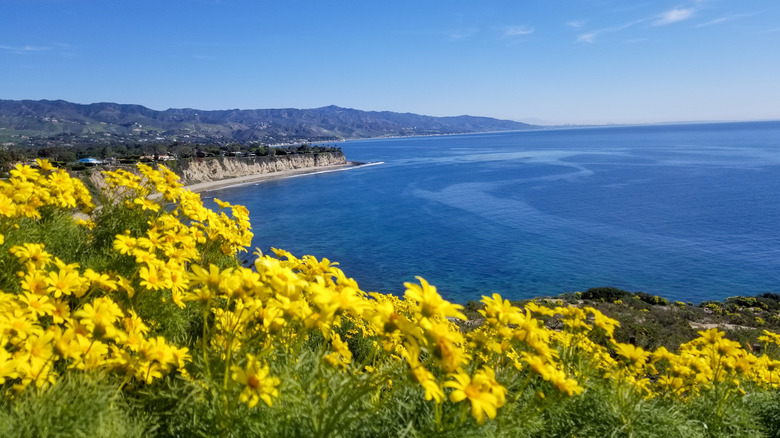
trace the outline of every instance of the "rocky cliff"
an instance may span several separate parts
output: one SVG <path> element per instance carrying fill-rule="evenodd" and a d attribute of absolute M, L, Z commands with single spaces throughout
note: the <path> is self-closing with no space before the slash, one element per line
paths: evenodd
<path fill-rule="evenodd" d="M 318 153 L 249 157 L 234 157 L 200 158 L 160 163 L 169 168 L 179 175 L 181 184 L 190 185 L 205 182 L 217 181 L 232 178 L 256 175 L 270 174 L 281 171 L 343 165 L 348 164 L 343 152 L 324 152 Z M 97 168 L 81 175 L 87 185 L 99 189 L 105 185 L 101 170 L 108 170 L 108 168 Z M 132 166 L 121 166 L 131 171 L 135 171 Z M 115 170 L 116 166 L 109 169 Z"/>
<path fill-rule="evenodd" d="M 320 153 L 250 157 L 227 157 L 200 159 L 195 159 L 178 162 L 178 169 L 173 169 L 181 178 L 181 182 L 186 185 L 246 176 L 266 174 L 281 171 L 348 164 L 342 152 L 324 152 Z"/>

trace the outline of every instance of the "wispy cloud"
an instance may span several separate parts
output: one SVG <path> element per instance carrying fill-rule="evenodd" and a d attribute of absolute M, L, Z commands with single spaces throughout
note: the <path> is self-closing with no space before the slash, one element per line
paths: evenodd
<path fill-rule="evenodd" d="M 592 43 L 595 41 L 596 37 L 599 34 L 596 32 L 589 32 L 591 33 L 586 33 L 578 35 L 576 42 L 588 43 Z"/>
<path fill-rule="evenodd" d="M 612 33 L 619 32 L 628 28 L 634 26 L 648 20 L 644 19 L 640 19 L 625 23 L 621 25 L 610 27 L 600 29 L 580 34 L 578 36 L 576 41 L 582 43 L 593 43 L 599 35 L 607 33 Z"/>
<path fill-rule="evenodd" d="M 17 54 L 23 54 L 43 51 L 50 50 L 50 47 L 25 45 L 27 46 L 16 46 L 0 45 L 0 50 L 10 53 Z"/>
<path fill-rule="evenodd" d="M 730 19 L 729 17 L 721 17 L 704 23 L 701 23 L 695 26 L 697 28 L 706 27 L 723 23 L 731 20 Z"/>
<path fill-rule="evenodd" d="M 720 24 L 732 21 L 738 19 L 755 15 L 753 14 L 732 14 L 734 15 L 729 15 L 721 17 L 711 20 L 707 22 L 701 23 L 695 26 L 697 28 L 706 27 Z"/>
<path fill-rule="evenodd" d="M 534 33 L 535 29 L 531 27 L 527 26 L 512 26 L 504 28 L 503 32 L 504 36 L 508 37 L 523 36 L 529 35 Z"/>
<path fill-rule="evenodd" d="M 695 13 L 695 8 L 676 8 L 665 12 L 658 17 L 653 23 L 654 26 L 663 26 L 687 20 L 691 18 Z"/>
<path fill-rule="evenodd" d="M 467 29 L 463 29 L 451 32 L 447 35 L 449 39 L 454 41 L 466 39 L 474 35 L 480 31 L 476 28 L 469 28 Z"/>
<path fill-rule="evenodd" d="M 657 27 L 664 26 L 688 20 L 695 16 L 702 6 L 707 0 L 688 0 L 684 5 L 671 9 L 659 14 L 639 19 L 620 25 L 582 32 L 577 36 L 576 41 L 579 43 L 594 43 L 600 35 L 608 33 L 615 33 L 636 25 L 642 23 L 650 22 L 651 25 Z M 727 16 L 700 25 L 696 27 L 718 24 L 727 21 L 737 16 Z M 579 29 L 583 27 L 584 22 L 581 20 L 567 22 L 566 25 L 575 29 Z"/>

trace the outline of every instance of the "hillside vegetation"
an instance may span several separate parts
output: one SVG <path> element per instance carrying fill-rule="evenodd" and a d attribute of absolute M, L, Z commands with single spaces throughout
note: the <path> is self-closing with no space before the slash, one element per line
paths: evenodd
<path fill-rule="evenodd" d="M 271 109 L 206 111 L 194 109 L 168 109 L 160 112 L 142 106 L 111 103 L 77 104 L 59 100 L 22 101 L 0 100 L 0 143 L 9 143 L 26 146 L 65 146 L 172 142 L 210 144 L 230 143 L 271 145 L 307 142 L 323 142 L 350 139 L 396 136 L 456 134 L 480 132 L 523 130 L 534 126 L 518 122 L 473 116 L 435 117 L 406 113 L 363 111 L 333 106 L 311 109 Z"/>
<path fill-rule="evenodd" d="M 780 432 L 780 335 L 765 329 L 747 344 L 716 328 L 702 328 L 678 344 L 655 345 L 636 336 L 640 329 L 599 310 L 604 305 L 644 314 L 641 304 L 656 298 L 609 289 L 587 291 L 578 296 L 513 303 L 495 293 L 465 307 L 447 301 L 422 277 L 404 284 L 402 296 L 365 292 L 330 260 L 278 250 L 256 256 L 246 267 L 236 255 L 247 252 L 252 235 L 247 208 L 215 199 L 216 211 L 205 208 L 199 195 L 183 189 L 173 171 L 139 164 L 137 174 L 120 169 L 105 176 L 108 184 L 98 199 L 93 199 L 83 185 L 41 159 L 36 169 L 19 163 L 0 186 L 0 435 L 10 437 L 82 436 L 97 437 L 186 437 L 197 436 L 340 437 L 463 436 L 549 437 L 695 437 L 778 436 Z M 76 209 L 89 216 L 87 220 L 73 218 Z M 469 326 L 467 312 L 480 320 Z"/>

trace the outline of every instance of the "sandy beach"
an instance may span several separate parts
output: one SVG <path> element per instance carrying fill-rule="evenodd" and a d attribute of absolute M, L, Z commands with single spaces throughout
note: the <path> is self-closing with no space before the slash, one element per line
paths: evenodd
<path fill-rule="evenodd" d="M 206 192 L 231 187 L 294 177 L 309 174 L 334 172 L 361 165 L 363 163 L 357 163 L 351 162 L 346 164 L 314 167 L 280 171 L 269 173 L 260 174 L 199 183 L 190 185 L 183 187 L 194 192 Z"/>

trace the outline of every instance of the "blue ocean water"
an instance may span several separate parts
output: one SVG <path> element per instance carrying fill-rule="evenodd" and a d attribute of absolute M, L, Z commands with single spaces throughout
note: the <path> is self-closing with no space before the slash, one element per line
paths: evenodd
<path fill-rule="evenodd" d="M 464 302 L 497 292 L 510 299 L 559 294 L 602 285 L 661 295 L 673 300 L 698 301 L 780 290 L 780 122 L 739 123 L 545 130 L 509 133 L 351 141 L 340 144 L 348 160 L 383 164 L 219 190 L 203 194 L 248 206 L 255 234 L 253 245 L 268 253 L 270 247 L 284 248 L 297 255 L 310 254 L 334 261 L 365 290 L 403 294 L 403 283 L 422 275 L 450 300 Z"/>

